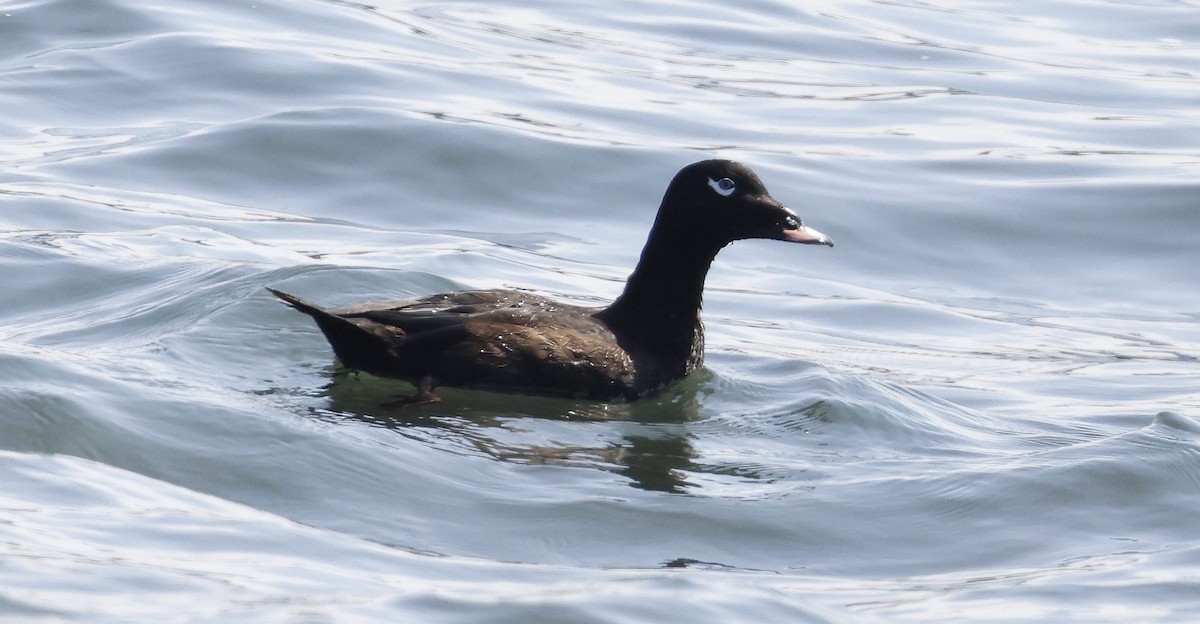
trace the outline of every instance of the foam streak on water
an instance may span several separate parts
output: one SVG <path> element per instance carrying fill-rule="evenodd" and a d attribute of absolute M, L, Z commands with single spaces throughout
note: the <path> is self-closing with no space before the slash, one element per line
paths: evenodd
<path fill-rule="evenodd" d="M 1190 1 L 671 3 L 237 1 L 29 0 L 0 8 L 0 466 L 0 621 L 567 621 L 1180 621 L 1200 608 L 1200 558 L 1193 521 L 1200 509 L 1200 254 L 1195 243 L 1200 152 L 1200 5 Z M 445 390 L 443 404 L 411 411 L 388 405 L 409 386 L 342 372 L 311 322 L 269 298 L 268 284 L 326 304 L 421 295 L 462 287 L 517 287 L 598 306 L 620 292 L 668 179 L 684 164 L 714 155 L 750 163 L 774 194 L 839 243 L 832 249 L 753 242 L 734 244 L 715 262 L 705 300 L 709 349 L 706 369 L 651 401 L 612 405 Z"/>

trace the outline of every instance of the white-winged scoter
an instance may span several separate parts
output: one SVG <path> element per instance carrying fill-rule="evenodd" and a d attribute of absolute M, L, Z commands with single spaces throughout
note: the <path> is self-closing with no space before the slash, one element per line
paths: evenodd
<path fill-rule="evenodd" d="M 607 308 L 591 308 L 564 304 L 528 293 L 509 290 L 466 291 L 434 295 L 414 300 L 325 309 L 273 288 L 268 290 L 290 306 L 313 317 L 343 365 L 379 376 L 406 379 L 419 387 L 411 403 L 438 401 L 434 388 L 439 385 L 515 393 L 613 400 L 642 398 L 685 376 L 702 364 L 704 341 L 700 313 L 705 277 L 719 249 L 734 241 L 755 238 L 834 246 L 829 237 L 804 225 L 798 215 L 770 195 L 757 175 L 743 164 L 725 160 L 706 160 L 684 167 L 669 184 L 637 266 L 628 279 L 623 293 Z"/>

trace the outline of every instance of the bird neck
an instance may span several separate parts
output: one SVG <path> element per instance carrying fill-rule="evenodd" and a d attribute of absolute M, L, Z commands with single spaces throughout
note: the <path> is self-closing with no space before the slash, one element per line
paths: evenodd
<path fill-rule="evenodd" d="M 711 264 L 723 244 L 700 240 L 688 233 L 679 234 L 679 230 L 654 227 L 636 267 L 628 279 L 623 293 L 599 315 L 618 335 L 626 337 L 650 350 L 666 355 L 683 366 L 686 372 L 699 365 L 703 356 L 703 330 L 700 320 L 704 283 Z"/>

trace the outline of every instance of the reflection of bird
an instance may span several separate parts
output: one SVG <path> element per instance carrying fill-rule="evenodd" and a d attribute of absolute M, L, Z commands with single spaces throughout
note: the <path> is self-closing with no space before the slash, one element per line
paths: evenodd
<path fill-rule="evenodd" d="M 511 290 L 469 291 L 435 295 L 416 300 L 324 309 L 292 295 L 270 289 L 280 300 L 313 317 L 344 365 L 380 376 L 406 379 L 419 385 L 414 403 L 437 401 L 434 386 L 445 385 L 508 392 L 609 400 L 641 398 L 692 372 L 703 361 L 703 333 L 700 311 L 704 281 L 711 262 L 722 247 L 736 240 L 758 238 L 833 246 L 831 239 L 804 225 L 796 214 L 771 196 L 755 173 L 740 163 L 709 159 L 683 168 L 669 184 L 639 261 L 621 295 L 607 308 L 589 308 L 562 304 L 542 297 Z"/>

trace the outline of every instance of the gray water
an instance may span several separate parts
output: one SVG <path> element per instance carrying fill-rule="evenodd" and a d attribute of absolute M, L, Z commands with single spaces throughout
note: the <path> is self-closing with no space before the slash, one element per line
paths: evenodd
<path fill-rule="evenodd" d="M 0 579 L 0 614 L 14 622 L 415 622 L 1178 621 L 1200 610 L 1200 248 L 1200 4 L 1192 0 L 997 2 L 445 2 L 32 0 L 0 3 Z M 388 405 L 410 385 L 342 373 L 312 322 L 270 299 L 268 284 L 328 305 L 504 285 L 598 306 L 618 293 L 637 256 L 666 183 L 681 166 L 714 155 L 750 163 L 777 197 L 839 243 L 834 249 L 743 241 L 723 251 L 710 274 L 704 309 L 709 337 L 707 368 L 650 401 L 611 405 L 445 390 L 443 404 L 411 410 Z"/>

